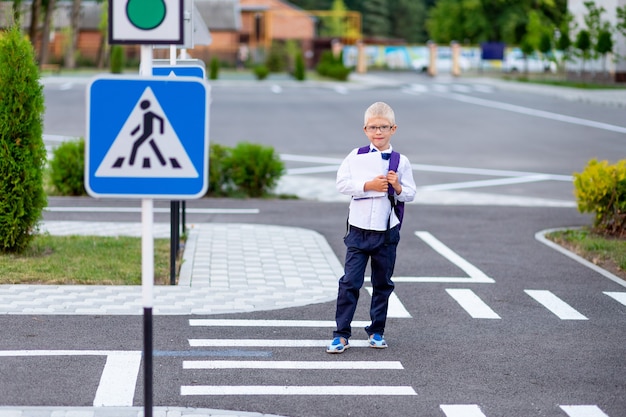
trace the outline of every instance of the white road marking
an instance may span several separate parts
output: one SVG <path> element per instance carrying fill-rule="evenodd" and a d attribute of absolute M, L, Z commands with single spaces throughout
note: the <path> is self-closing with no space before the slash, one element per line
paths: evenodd
<path fill-rule="evenodd" d="M 49 212 L 83 212 L 114 213 L 141 213 L 141 207 L 47 207 L 43 209 Z M 260 209 L 232 209 L 226 208 L 222 209 L 212 208 L 190 208 L 188 207 L 184 210 L 189 214 L 260 214 Z M 153 210 L 154 213 L 170 213 L 170 208 L 161 208 L 155 207 Z"/>
<path fill-rule="evenodd" d="M 375 369 L 380 370 L 400 370 L 404 369 L 400 361 L 343 361 L 339 362 L 331 361 L 225 361 L 196 360 L 198 361 L 183 361 L 183 369 L 295 369 L 300 370 L 304 369 L 313 370 L 371 370 Z"/>
<path fill-rule="evenodd" d="M 626 292 L 604 292 L 604 294 L 614 299 L 622 304 L 626 306 Z"/>
<path fill-rule="evenodd" d="M 332 328 L 336 327 L 335 321 L 327 320 L 257 320 L 235 319 L 189 319 L 189 326 L 223 327 L 286 327 L 309 328 L 315 327 L 324 328 Z M 367 321 L 353 321 L 351 326 L 358 327 L 365 327 L 371 323 Z"/>
<path fill-rule="evenodd" d="M 497 314 L 470 289 L 446 289 L 449 295 L 474 318 L 487 319 L 500 319 L 500 316 Z"/>
<path fill-rule="evenodd" d="M 484 273 L 479 269 L 458 255 L 428 232 L 422 231 L 416 231 L 415 235 L 421 239 L 433 249 L 448 260 L 467 273 L 470 277 L 393 277 L 394 282 L 448 282 L 487 283 L 494 283 L 495 281 Z"/>
<path fill-rule="evenodd" d="M 135 391 L 135 387 L 142 357 L 142 352 L 134 352 L 131 354 L 123 354 L 107 355 L 107 359 L 93 403 L 94 407 L 115 406 L 133 406 L 133 400 Z"/>
<path fill-rule="evenodd" d="M 312 395 L 319 396 L 323 395 L 334 396 L 340 395 L 359 396 L 413 396 L 418 395 L 411 386 L 181 386 L 181 395 L 185 396 L 198 395 L 212 396 L 233 395 Z"/>
<path fill-rule="evenodd" d="M 561 405 L 560 408 L 570 417 L 610 417 L 604 413 L 601 409 L 594 405 Z"/>
<path fill-rule="evenodd" d="M 587 320 L 587 318 L 555 295 L 551 292 L 546 290 L 524 290 L 526 293 L 549 310 L 562 320 Z"/>
<path fill-rule="evenodd" d="M 142 351 L 102 351 L 80 350 L 16 350 L 12 351 L 0 351 L 0 357 L 25 357 L 58 356 L 106 356 L 107 358 L 93 404 L 95 407 L 114 406 L 132 406 L 138 374 L 142 357 Z"/>
<path fill-rule="evenodd" d="M 445 96 L 453 99 L 459 101 L 507 111 L 563 122 L 578 125 L 610 131 L 620 133 L 626 133 L 626 127 L 618 126 L 570 116 L 525 107 L 501 102 L 452 93 Z"/>
<path fill-rule="evenodd" d="M 475 181 L 471 181 L 439 184 L 429 185 L 421 187 L 421 190 L 432 191 L 455 190 L 459 189 L 474 188 L 488 187 L 535 182 L 553 180 L 552 176 L 541 174 L 519 177 L 514 177 L 495 179 Z"/>
<path fill-rule="evenodd" d="M 325 347 L 329 344 L 329 340 L 275 339 L 189 339 L 189 343 L 191 347 L 283 347 L 287 348 L 308 347 Z M 368 347 L 368 340 L 355 340 L 351 339 L 349 343 L 351 347 Z"/>
<path fill-rule="evenodd" d="M 448 404 L 446 405 L 440 405 L 440 407 L 444 413 L 448 417 L 486 417 L 481 411 L 479 406 L 474 404 Z"/>
<path fill-rule="evenodd" d="M 390 318 L 410 318 L 412 317 L 406 309 L 396 294 L 392 293 L 389 298 L 388 310 L 387 317 Z M 369 292 L 370 296 L 373 294 L 373 287 L 366 287 L 366 290 Z M 354 323 L 351 325 L 356 327 Z"/>

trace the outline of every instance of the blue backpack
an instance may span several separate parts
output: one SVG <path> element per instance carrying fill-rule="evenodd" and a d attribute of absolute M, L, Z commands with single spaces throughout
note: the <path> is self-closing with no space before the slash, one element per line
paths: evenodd
<path fill-rule="evenodd" d="M 390 201 L 396 215 L 400 222 L 400 227 L 403 219 L 404 211 L 404 202 L 396 201 L 394 195 L 394 191 L 393 187 L 388 187 L 388 197 Z M 398 168 L 400 159 L 400 155 L 397 151 L 392 151 L 389 161 L 389 170 L 396 172 Z M 370 146 L 365 146 L 358 149 L 357 154 L 362 154 L 370 152 Z"/>

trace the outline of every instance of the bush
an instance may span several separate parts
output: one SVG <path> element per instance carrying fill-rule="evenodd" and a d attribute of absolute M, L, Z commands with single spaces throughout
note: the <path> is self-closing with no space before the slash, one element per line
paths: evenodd
<path fill-rule="evenodd" d="M 54 150 L 53 157 L 50 162 L 50 180 L 56 191 L 60 194 L 66 196 L 78 196 L 86 194 L 84 184 L 84 173 L 85 143 L 83 138 L 79 139 L 81 140 L 64 142 Z"/>
<path fill-rule="evenodd" d="M 244 192 L 251 197 L 260 197 L 269 194 L 270 190 L 274 188 L 284 171 L 284 165 L 272 147 L 243 142 L 240 143 L 232 150 L 230 158 L 224 162 L 225 168 L 229 171 L 233 182 L 238 189 Z"/>
<path fill-rule="evenodd" d="M 110 65 L 111 73 L 116 74 L 121 74 L 123 70 L 124 66 L 124 48 L 120 45 L 113 45 L 111 48 L 111 52 Z"/>
<path fill-rule="evenodd" d="M 337 58 L 333 55 L 331 51 L 324 51 L 321 56 L 318 64 L 316 70 L 318 73 L 320 75 L 332 78 L 341 81 L 346 81 L 352 69 L 344 66 L 343 61 L 342 54 Z"/>
<path fill-rule="evenodd" d="M 218 144 L 211 144 L 209 151 L 209 173 L 207 195 L 218 196 L 226 196 L 231 193 L 233 186 L 229 171 L 225 167 L 225 163 L 231 156 L 232 149 Z"/>
<path fill-rule="evenodd" d="M 575 195 L 577 199 L 578 208 L 581 213 L 595 213 L 594 226 L 599 232 L 621 237 L 626 236 L 626 160 L 622 160 L 612 166 L 606 161 L 599 161 L 592 159 L 582 173 L 574 173 Z"/>
<path fill-rule="evenodd" d="M 273 42 L 271 46 L 265 63 L 270 73 L 276 73 L 285 72 L 288 65 L 288 57 L 286 49 L 284 44 L 279 42 Z"/>
<path fill-rule="evenodd" d="M 46 152 L 42 137 L 44 106 L 43 88 L 39 82 L 39 73 L 31 43 L 22 36 L 18 27 L 14 26 L 0 35 L 0 251 L 20 253 L 27 248 L 33 237 L 38 222 L 47 203 L 43 185 L 43 171 L 46 160 Z"/>
<path fill-rule="evenodd" d="M 306 77 L 306 71 L 304 58 L 301 52 L 296 55 L 294 73 L 294 78 L 299 81 L 304 81 Z"/>
<path fill-rule="evenodd" d="M 262 80 L 266 79 L 269 74 L 269 70 L 266 66 L 262 65 L 259 65 L 254 68 L 254 73 L 257 79 L 258 80 Z"/>
<path fill-rule="evenodd" d="M 213 57 L 210 62 L 210 73 L 209 78 L 212 80 L 217 80 L 219 75 L 220 63 L 218 58 L 217 57 Z"/>

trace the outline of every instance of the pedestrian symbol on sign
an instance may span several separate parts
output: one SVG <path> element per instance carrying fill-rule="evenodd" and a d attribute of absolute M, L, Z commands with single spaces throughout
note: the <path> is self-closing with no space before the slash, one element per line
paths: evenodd
<path fill-rule="evenodd" d="M 100 164 L 95 174 L 96 177 L 131 177 L 154 178 L 198 178 L 198 173 L 165 114 L 152 90 L 148 86 L 140 98 Z"/>

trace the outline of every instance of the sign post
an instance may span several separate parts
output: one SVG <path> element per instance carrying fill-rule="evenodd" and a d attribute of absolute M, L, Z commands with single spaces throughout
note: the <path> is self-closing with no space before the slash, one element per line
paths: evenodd
<path fill-rule="evenodd" d="M 85 143 L 85 185 L 89 194 L 95 197 L 141 198 L 142 212 L 142 299 L 144 310 L 144 417 L 153 417 L 153 322 L 152 318 L 154 278 L 153 198 L 171 199 L 198 198 L 204 195 L 208 186 L 208 121 L 209 89 L 203 80 L 175 80 L 152 76 L 152 46 L 160 44 L 181 45 L 185 43 L 184 19 L 185 9 L 183 0 L 109 0 L 109 44 L 141 44 L 140 76 L 129 79 L 121 77 L 96 77 L 87 88 L 87 131 Z"/>

